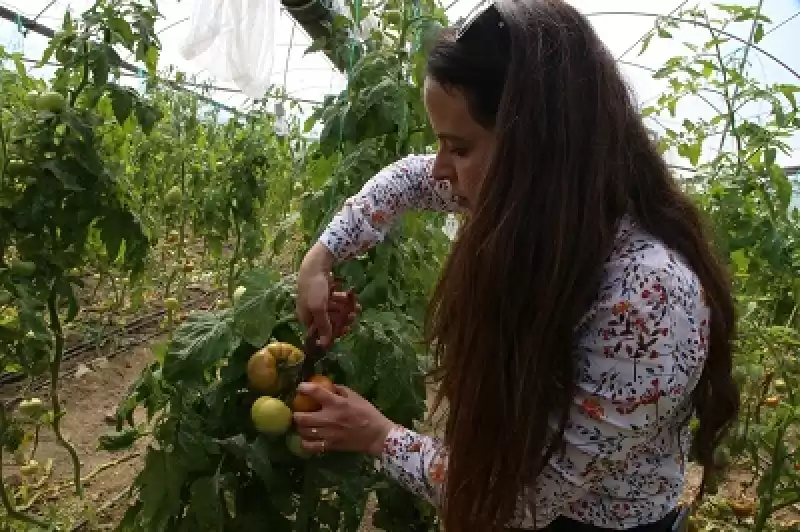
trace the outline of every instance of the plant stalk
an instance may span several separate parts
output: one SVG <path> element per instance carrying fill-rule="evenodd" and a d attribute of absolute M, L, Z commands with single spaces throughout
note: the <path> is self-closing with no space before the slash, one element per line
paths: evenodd
<path fill-rule="evenodd" d="M 60 369 L 64 348 L 64 338 L 60 318 L 58 314 L 58 292 L 57 287 L 60 280 L 57 278 L 54 282 L 48 298 L 48 308 L 50 320 L 50 329 L 54 336 L 55 342 L 55 347 L 50 367 L 50 393 L 53 412 L 53 420 L 52 427 L 58 444 L 69 453 L 73 467 L 73 474 L 76 487 L 76 494 L 83 499 L 83 487 L 81 481 L 81 468 L 80 459 L 75 449 L 64 437 L 61 431 L 61 421 L 63 414 L 59 400 L 58 389 Z"/>

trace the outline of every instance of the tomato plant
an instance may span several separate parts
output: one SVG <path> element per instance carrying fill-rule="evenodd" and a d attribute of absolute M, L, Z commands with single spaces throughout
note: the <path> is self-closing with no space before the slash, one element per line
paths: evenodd
<path fill-rule="evenodd" d="M 123 5 L 98 3 L 76 22 L 67 12 L 62 28 L 44 53 L 43 62 L 55 55 L 60 64 L 50 87 L 22 98 L 4 89 L 0 125 L 0 283 L 6 295 L 0 327 L 0 350 L 3 368 L 21 370 L 31 378 L 49 373 L 51 402 L 48 417 L 37 421 L 51 427 L 58 443 L 66 449 L 73 463 L 76 491 L 81 495 L 80 458 L 61 432 L 62 409 L 58 394 L 58 383 L 64 347 L 63 324 L 74 320 L 80 308 L 74 290 L 83 283 L 72 271 L 84 265 L 88 242 L 95 237 L 101 241 L 109 260 L 117 261 L 133 276 L 141 274 L 149 242 L 111 170 L 100 157 L 95 130 L 105 122 L 97 108 L 101 99 L 110 101 L 119 124 L 135 114 L 142 129 L 149 130 L 159 115 L 135 95 L 110 79 L 110 72 L 119 68 L 121 60 L 112 46 L 119 45 L 140 55 L 154 69 L 159 49 L 151 31 L 155 13 L 142 7 L 132 23 Z M 5 405 L 0 408 L 0 437 L 6 450 L 16 452 L 28 427 L 13 418 Z M 22 517 L 11 505 L 4 485 L 0 484 L 3 503 L 9 516 Z M 20 86 L 33 85 L 19 63 L 14 81 Z"/>
<path fill-rule="evenodd" d="M 658 142 L 662 150 L 674 152 L 691 166 L 676 169 L 712 223 L 716 244 L 729 263 L 739 310 L 735 373 L 742 395 L 741 417 L 716 455 L 717 469 L 711 477 L 713 493 L 733 467 L 745 472 L 749 479 L 742 487 L 741 498 L 720 506 L 713 498 L 703 509 L 711 519 L 733 520 L 750 530 L 765 530 L 775 525 L 774 514 L 800 501 L 797 496 L 797 433 L 800 398 L 791 390 L 798 376 L 797 352 L 800 338 L 800 284 L 796 275 L 800 268 L 800 228 L 798 211 L 790 209 L 792 185 L 778 161 L 779 155 L 791 153 L 785 139 L 797 134 L 800 126 L 797 101 L 800 84 L 767 84 L 750 76 L 748 56 L 762 52 L 757 48 L 771 22 L 757 6 L 719 5 L 716 13 L 693 8 L 659 20 L 653 35 L 671 39 L 671 29 L 685 24 L 702 28 L 707 37 L 701 44 L 685 43 L 687 54 L 671 58 L 653 76 L 668 81 L 670 89 L 662 94 L 654 104 L 643 109 L 644 116 L 677 117 L 685 100 L 704 101 L 712 111 L 711 117 L 683 119 L 682 128 L 666 128 Z M 730 53 L 734 41 L 726 29 L 734 22 L 751 24 L 750 40 Z M 743 112 L 753 106 L 769 111 L 756 119 Z"/>
<path fill-rule="evenodd" d="M 135 427 L 131 414 L 139 404 L 146 408 L 156 444 L 148 451 L 145 466 L 135 482 L 136 499 L 121 526 L 124 530 L 190 530 L 212 522 L 214 529 L 291 530 L 329 529 L 358 530 L 369 494 L 384 483 L 372 460 L 365 456 L 335 453 L 310 458 L 299 451 L 292 430 L 286 434 L 289 408 L 285 404 L 294 393 L 291 387 L 271 398 L 252 389 L 248 369 L 253 355 L 273 341 L 301 346 L 302 331 L 294 316 L 294 276 L 282 277 L 268 269 L 256 269 L 243 275 L 244 292 L 233 308 L 193 314 L 177 329 L 171 342 L 165 346 L 164 358 L 145 371 L 118 410 L 118 439 L 128 438 L 123 426 Z M 351 335 L 342 339 L 329 357 L 317 364 L 318 375 L 329 375 L 337 382 L 349 385 L 376 403 L 395 420 L 410 423 L 423 413 L 424 387 L 414 352 L 408 342 L 399 342 L 416 329 L 409 319 L 399 324 L 392 315 L 371 310 Z M 105 440 L 109 448 L 117 447 L 117 438 Z M 408 530 L 400 525 L 388 530 Z M 383 352 L 380 362 L 373 354 Z"/>

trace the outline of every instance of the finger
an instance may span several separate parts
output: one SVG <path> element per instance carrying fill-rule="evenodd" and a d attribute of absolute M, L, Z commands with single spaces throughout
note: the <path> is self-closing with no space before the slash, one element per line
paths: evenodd
<path fill-rule="evenodd" d="M 313 310 L 313 325 L 318 333 L 319 334 L 318 345 L 325 346 L 330 342 L 331 338 L 332 327 L 326 306 L 322 308 Z"/>
<path fill-rule="evenodd" d="M 315 440 L 311 441 L 303 439 L 301 439 L 301 446 L 303 450 L 311 454 L 321 454 L 327 451 L 331 451 L 331 445 L 323 440 Z"/>
<path fill-rule="evenodd" d="M 303 382 L 298 385 L 298 392 L 306 395 L 317 401 L 321 405 L 323 409 L 326 407 L 337 404 L 340 399 L 337 395 L 314 383 L 308 382 Z"/>
<path fill-rule="evenodd" d="M 345 399 L 349 398 L 357 394 L 353 390 L 346 386 L 342 385 L 334 385 L 335 394 Z"/>
<path fill-rule="evenodd" d="M 317 441 L 325 439 L 327 435 L 320 427 L 308 426 L 304 426 L 298 425 L 296 430 L 303 440 L 312 441 Z"/>
<path fill-rule="evenodd" d="M 306 306 L 298 304 L 296 307 L 296 314 L 299 320 L 305 327 L 309 327 L 312 322 L 312 318 L 311 314 Z"/>
<path fill-rule="evenodd" d="M 299 432 L 302 429 L 318 429 L 323 428 L 329 424 L 328 415 L 319 411 L 315 412 L 295 412 L 292 416 L 294 422 Z"/>

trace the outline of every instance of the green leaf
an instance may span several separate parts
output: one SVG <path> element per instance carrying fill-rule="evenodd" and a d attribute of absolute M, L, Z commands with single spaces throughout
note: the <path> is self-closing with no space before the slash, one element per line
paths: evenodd
<path fill-rule="evenodd" d="M 140 437 L 140 433 L 138 429 L 134 427 L 128 427 L 120 431 L 116 431 L 100 436 L 99 441 L 99 449 L 107 451 L 117 451 L 130 448 L 136 440 Z"/>
<path fill-rule="evenodd" d="M 224 529 L 225 515 L 226 511 L 221 503 L 220 496 L 220 481 L 219 477 L 215 475 L 202 477 L 192 482 L 189 491 L 189 506 L 188 511 L 195 521 L 195 525 L 191 530 L 203 530 L 216 531 Z"/>
<path fill-rule="evenodd" d="M 70 127 L 77 132 L 85 144 L 86 145 L 92 145 L 94 140 L 93 130 L 92 125 L 88 123 L 79 116 L 71 109 L 61 115 L 64 122 Z"/>
<path fill-rule="evenodd" d="M 130 25 L 123 17 L 110 17 L 107 22 L 109 27 L 113 32 L 117 33 L 125 46 L 129 49 L 134 43 L 134 36 Z"/>
<path fill-rule="evenodd" d="M 123 239 L 123 237 L 120 231 L 122 227 L 114 213 L 110 213 L 97 221 L 97 225 L 100 230 L 100 235 L 105 247 L 107 256 L 110 262 L 116 262 L 119 255 Z"/>
<path fill-rule="evenodd" d="M 246 290 L 234 307 L 234 323 L 235 329 L 241 336 L 244 341 L 254 346 L 259 347 L 266 345 L 269 341 L 274 327 L 279 317 L 286 315 L 286 310 L 290 308 L 294 299 L 292 283 L 291 279 L 279 279 L 273 271 L 264 269 L 250 271 L 242 277 L 241 284 Z"/>
<path fill-rule="evenodd" d="M 643 38 L 641 47 L 638 55 L 642 55 L 648 48 L 654 36 L 654 32 L 648 32 L 646 36 Z"/>
<path fill-rule="evenodd" d="M 49 170 L 53 175 L 62 185 L 65 190 L 78 191 L 84 190 L 84 188 L 79 185 L 77 178 L 68 171 L 62 161 L 54 160 L 49 160 L 42 164 L 42 168 Z"/>
<path fill-rule="evenodd" d="M 202 383 L 205 372 L 213 367 L 222 359 L 228 356 L 237 344 L 231 328 L 230 314 L 226 312 L 196 312 L 189 315 L 187 319 L 175 332 L 164 361 L 163 374 L 166 381 L 185 387 L 194 384 Z"/>
<path fill-rule="evenodd" d="M 248 450 L 246 456 L 246 461 L 260 479 L 268 486 L 272 483 L 272 479 L 273 475 L 272 466 L 270 459 L 269 446 L 265 436 L 261 435 L 252 443 L 248 446 Z"/>
<path fill-rule="evenodd" d="M 68 279 L 64 278 L 60 280 L 59 287 L 59 294 L 67 300 L 68 308 L 67 314 L 64 319 L 64 323 L 68 323 L 72 322 L 79 312 L 79 307 L 77 299 L 74 292 L 72 283 Z"/>
<path fill-rule="evenodd" d="M 736 269 L 736 273 L 741 274 L 746 274 L 748 270 L 749 264 L 750 262 L 745 251 L 741 249 L 734 251 L 730 254 L 731 261 L 735 265 Z"/>
<path fill-rule="evenodd" d="M 692 165 L 695 166 L 698 164 L 699 160 L 702 150 L 702 141 L 698 139 L 697 141 L 689 145 L 687 151 L 687 157 Z"/>
<path fill-rule="evenodd" d="M 135 114 L 143 132 L 148 135 L 152 132 L 155 125 L 163 116 L 162 112 L 156 108 L 138 100 L 135 107 Z"/>
<path fill-rule="evenodd" d="M 111 94 L 112 106 L 116 120 L 121 125 L 123 125 L 130 115 L 134 104 L 134 98 L 129 89 L 114 87 L 111 90 Z"/>
<path fill-rule="evenodd" d="M 783 95 L 789 102 L 793 110 L 797 111 L 798 108 L 795 93 L 800 92 L 800 86 L 793 85 L 789 85 L 781 84 L 776 87 Z"/>
<path fill-rule="evenodd" d="M 19 54 L 13 54 L 13 61 L 15 66 L 16 74 L 24 81 L 28 81 L 29 77 L 22 61 L 22 56 Z"/>
<path fill-rule="evenodd" d="M 93 48 L 90 54 L 90 59 L 94 84 L 101 87 L 107 83 L 110 70 L 107 48 L 111 48 L 103 42 L 95 48 Z"/>
<path fill-rule="evenodd" d="M 172 520 L 177 516 L 182 514 L 182 504 L 181 491 L 187 472 L 180 460 L 163 450 L 151 448 L 147 452 L 144 468 L 135 480 L 134 485 L 139 491 L 139 499 L 141 503 L 141 510 L 135 518 L 137 528 L 151 532 L 172 532 L 170 525 Z"/>
<path fill-rule="evenodd" d="M 783 212 L 788 212 L 789 205 L 792 199 L 793 189 L 791 181 L 789 180 L 784 171 L 779 165 L 773 164 L 769 168 L 770 181 L 775 191 L 778 202 Z"/>
<path fill-rule="evenodd" d="M 754 43 L 758 44 L 763 38 L 765 34 L 764 27 L 763 23 L 759 22 L 756 26 L 753 37 Z"/>
<path fill-rule="evenodd" d="M 325 36 L 314 39 L 311 45 L 306 48 L 303 55 L 308 55 L 320 51 L 326 50 L 328 45 L 328 40 Z"/>

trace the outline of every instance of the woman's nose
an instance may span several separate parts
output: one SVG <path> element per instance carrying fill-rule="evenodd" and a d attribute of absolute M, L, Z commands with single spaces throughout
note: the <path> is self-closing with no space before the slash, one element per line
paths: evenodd
<path fill-rule="evenodd" d="M 438 181 L 453 181 L 455 177 L 455 173 L 452 166 L 440 152 L 437 155 L 434 161 L 432 172 L 432 177 Z"/>

